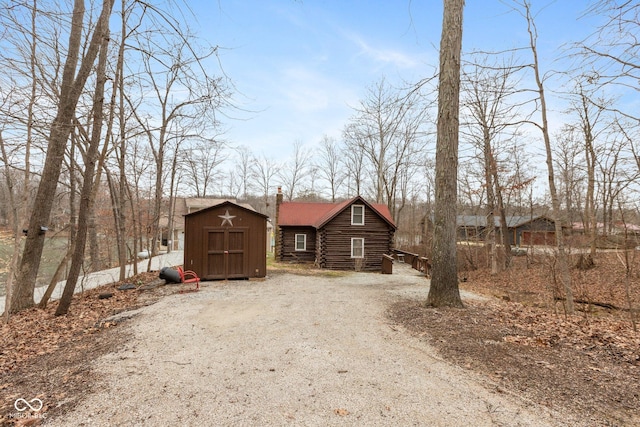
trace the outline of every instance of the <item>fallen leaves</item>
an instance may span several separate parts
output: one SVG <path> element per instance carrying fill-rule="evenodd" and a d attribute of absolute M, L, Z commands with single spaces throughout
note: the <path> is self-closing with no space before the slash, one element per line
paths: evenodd
<path fill-rule="evenodd" d="M 593 351 L 597 349 L 607 353 L 611 357 L 617 360 L 640 365 L 640 334 L 634 332 L 630 324 L 616 317 L 601 317 L 597 318 L 583 315 L 565 316 L 560 316 L 536 307 L 528 307 L 518 303 L 500 304 L 493 302 L 491 307 L 494 319 L 497 323 L 519 330 L 521 333 L 504 337 L 504 341 L 508 342 L 537 347 L 549 347 L 561 345 L 570 346 L 579 351 Z"/>
<path fill-rule="evenodd" d="M 498 383 L 497 388 L 515 390 L 528 396 L 537 402 L 551 406 L 565 405 L 578 411 L 580 418 L 588 414 L 594 425 L 640 425 L 636 409 L 640 406 L 640 333 L 634 331 L 628 310 L 610 308 L 631 306 L 636 310 L 640 309 L 640 270 L 636 259 L 628 277 L 615 253 L 598 253 L 595 268 L 585 271 L 571 269 L 575 300 L 586 302 L 576 304 L 577 314 L 571 316 L 564 313 L 562 289 L 555 285 L 549 262 L 541 257 L 530 259 L 524 257 L 514 258 L 512 268 L 493 276 L 487 268 L 465 272 L 468 281 L 459 285 L 465 290 L 491 297 L 486 300 L 465 299 L 466 310 L 428 309 L 421 301 L 407 300 L 396 303 L 389 309 L 389 316 L 397 324 L 402 324 L 418 337 L 425 337 L 445 358 L 466 368 L 478 371 Z M 627 277 L 629 286 L 629 300 L 624 293 Z"/>
<path fill-rule="evenodd" d="M 49 415 L 49 411 L 60 411 L 73 405 L 75 395 L 89 389 L 94 381 L 94 374 L 86 362 L 112 350 L 123 338 L 122 334 L 111 334 L 103 330 L 114 328 L 127 315 L 112 319 L 113 315 L 151 303 L 164 295 L 179 292 L 179 287 L 167 286 L 139 287 L 134 290 L 116 290 L 121 283 L 115 283 L 75 295 L 69 314 L 57 318 L 54 314 L 58 302 L 53 302 L 44 310 L 34 308 L 12 315 L 8 323 L 0 323 L 0 396 L 0 425 L 26 425 L 23 423 L 37 418 L 10 418 L 16 398 L 30 398 L 34 390 L 45 405 L 38 415 Z M 138 275 L 127 281 L 135 283 L 158 283 L 157 271 Z M 106 291 L 114 293 L 111 299 L 99 299 L 99 295 Z"/>
<path fill-rule="evenodd" d="M 8 323 L 0 322 L 0 372 L 8 372 L 20 365 L 31 358 L 54 352 L 58 349 L 61 343 L 75 340 L 85 335 L 94 333 L 102 328 L 108 328 L 114 326 L 115 322 L 100 322 L 105 318 L 127 309 L 135 308 L 138 304 L 137 299 L 140 294 L 138 290 L 115 291 L 119 284 L 116 283 L 87 291 L 74 297 L 69 314 L 62 316 L 54 315 L 58 302 L 51 302 L 45 310 L 34 308 L 26 310 L 11 316 Z M 141 274 L 129 280 L 150 281 L 158 277 L 156 272 Z M 114 297 L 108 300 L 99 300 L 98 295 L 106 290 L 114 292 Z"/>
<path fill-rule="evenodd" d="M 547 309 L 556 314 L 564 314 L 564 291 L 554 275 L 553 257 L 546 255 L 538 255 L 531 257 L 512 257 L 512 268 L 492 276 L 488 268 L 482 268 L 464 272 L 468 280 L 460 286 L 465 289 L 484 294 L 495 296 L 504 300 Z M 618 254 L 614 252 L 599 252 L 595 258 L 595 267 L 588 270 L 571 269 L 572 285 L 576 307 L 579 311 L 596 316 L 607 315 L 615 312 L 617 316 L 629 321 L 629 302 L 638 312 L 640 305 L 640 257 L 632 256 L 629 260 L 630 264 L 629 277 L 624 264 L 620 262 Z M 578 255 L 571 256 L 571 266 L 577 262 Z M 629 286 L 629 294 L 627 298 L 627 279 Z"/>

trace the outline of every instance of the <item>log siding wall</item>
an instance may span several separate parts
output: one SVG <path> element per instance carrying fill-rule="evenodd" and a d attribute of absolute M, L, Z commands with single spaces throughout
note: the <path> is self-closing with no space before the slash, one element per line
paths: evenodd
<path fill-rule="evenodd" d="M 337 270 L 352 270 L 375 271 L 380 270 L 382 266 L 382 255 L 390 253 L 392 247 L 394 230 L 377 214 L 365 206 L 365 225 L 351 225 L 351 211 L 350 207 L 339 214 L 317 232 L 316 257 L 321 268 Z M 364 258 L 351 258 L 351 238 L 364 238 Z"/>
<path fill-rule="evenodd" d="M 316 230 L 312 227 L 296 227 L 284 226 L 280 228 L 280 254 L 279 261 L 288 262 L 314 262 L 316 259 Z M 306 251 L 295 251 L 295 234 L 306 234 Z"/>

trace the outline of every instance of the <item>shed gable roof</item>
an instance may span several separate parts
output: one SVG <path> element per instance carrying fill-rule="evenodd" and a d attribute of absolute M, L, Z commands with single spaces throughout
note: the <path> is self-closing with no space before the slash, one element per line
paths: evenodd
<path fill-rule="evenodd" d="M 389 210 L 387 206 L 383 204 L 371 204 L 359 196 L 339 203 L 320 203 L 298 202 L 285 202 L 280 205 L 279 210 L 278 224 L 281 226 L 310 226 L 317 229 L 322 227 L 332 220 L 336 216 L 352 205 L 362 203 L 368 207 L 393 228 L 396 228 Z"/>
<path fill-rule="evenodd" d="M 226 200 L 208 207 L 189 213 L 185 214 L 184 217 L 199 215 L 218 208 L 226 206 L 232 206 L 251 213 L 252 214 L 266 218 L 268 218 L 267 215 L 257 212 L 251 205 L 247 204 L 238 204 L 231 201 Z"/>

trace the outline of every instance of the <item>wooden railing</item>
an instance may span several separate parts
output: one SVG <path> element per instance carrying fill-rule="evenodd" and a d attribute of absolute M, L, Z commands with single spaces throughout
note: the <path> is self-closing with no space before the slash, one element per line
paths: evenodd
<path fill-rule="evenodd" d="M 398 249 L 392 249 L 393 258 L 399 262 L 409 264 L 415 269 L 426 274 L 429 277 L 431 266 L 427 258 L 414 253 Z"/>

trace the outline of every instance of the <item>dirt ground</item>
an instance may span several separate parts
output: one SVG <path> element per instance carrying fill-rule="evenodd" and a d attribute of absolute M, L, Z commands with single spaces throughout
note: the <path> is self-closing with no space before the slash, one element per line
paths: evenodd
<path fill-rule="evenodd" d="M 462 266 L 460 288 L 489 297 L 487 301 L 467 300 L 465 309 L 428 309 L 418 300 L 401 300 L 389 309 L 390 317 L 416 335 L 425 337 L 447 359 L 466 369 L 481 373 L 496 382 L 502 388 L 520 393 L 538 403 L 551 407 L 565 407 L 598 425 L 615 426 L 640 425 L 640 332 L 634 332 L 631 312 L 625 307 L 640 307 L 640 280 L 637 250 L 627 258 L 619 252 L 605 252 L 597 254 L 595 268 L 584 270 L 571 268 L 577 314 L 572 316 L 565 315 L 563 291 L 554 279 L 554 259 L 543 256 L 514 258 L 512 269 L 492 276 L 486 268 L 466 269 Z M 577 263 L 578 255 L 571 257 L 572 266 Z M 482 255 L 475 261 L 482 266 Z M 464 254 L 470 259 L 475 255 Z"/>
<path fill-rule="evenodd" d="M 503 286 L 495 277 L 488 283 L 482 272 L 469 272 L 461 287 L 490 296 L 487 300 L 465 299 L 466 309 L 434 309 L 423 307 L 424 295 L 396 294 L 385 302 L 387 320 L 393 330 L 406 330 L 419 340 L 426 340 L 444 360 L 458 365 L 465 371 L 486 379 L 491 392 L 498 395 L 516 395 L 561 414 L 569 420 L 578 420 L 580 425 L 625 426 L 640 425 L 640 338 L 623 314 L 563 316 L 553 309 L 555 304 L 543 295 L 536 298 L 518 286 Z M 17 417 L 13 404 L 19 397 L 32 395 L 34 390 L 45 405 L 41 412 L 45 420 L 60 417 L 77 407 L 84 397 L 97 391 L 105 381 L 104 373 L 97 372 L 90 362 L 104 355 L 120 351 L 132 341 L 131 330 L 126 328 L 128 311 L 152 304 L 185 288 L 178 286 L 145 286 L 158 281 L 154 272 L 132 280 L 139 286 L 135 291 L 115 291 L 117 284 L 88 292 L 76 298 L 70 316 L 54 318 L 55 303 L 46 310 L 32 310 L 14 317 L 9 326 L 1 324 L 0 349 L 0 413 L 2 425 L 34 425 L 43 419 Z M 290 273 L 287 266 L 270 272 L 274 276 Z M 336 406 L 335 415 L 341 418 L 347 415 L 347 409 Z M 98 299 L 99 292 L 114 292 L 114 298 Z M 486 412 L 499 413 L 502 409 L 489 403 Z M 488 425 L 519 425 L 503 419 Z M 309 269 L 295 274 L 320 274 Z"/>
<path fill-rule="evenodd" d="M 550 408 L 567 408 L 583 420 L 588 420 L 595 426 L 640 426 L 640 361 L 621 352 L 615 345 L 599 342 L 597 338 L 581 340 L 578 345 L 561 341 L 549 342 L 537 339 L 529 329 L 517 326 L 513 318 L 505 319 L 504 303 L 471 301 L 466 303 L 466 309 L 439 309 L 425 308 L 423 302 L 412 300 L 403 300 L 390 307 L 390 317 L 416 335 L 426 337 L 429 343 L 438 349 L 443 358 L 464 368 L 484 375 L 496 383 L 500 389 L 520 393 L 535 402 Z M 628 349 L 637 357 L 640 350 L 636 349 Z M 568 322 L 567 327 L 576 326 Z"/>
<path fill-rule="evenodd" d="M 96 288 L 74 297 L 70 312 L 67 316 L 53 316 L 58 303 L 52 301 L 45 310 L 34 308 L 12 316 L 9 323 L 0 322 L 0 402 L 0 426 L 36 425 L 52 414 L 58 413 L 70 403 L 76 402 L 80 397 L 94 390 L 99 377 L 92 368 L 90 362 L 103 355 L 117 350 L 131 336 L 117 325 L 126 319 L 126 313 L 119 322 L 104 320 L 112 316 L 152 304 L 164 297 L 189 288 L 181 286 L 158 286 L 158 272 L 141 274 L 126 281 Z M 34 395 L 33 390 L 38 390 L 37 396 L 43 403 L 42 418 L 21 418 L 14 407 L 16 399 Z M 133 291 L 118 291 L 118 287 L 125 283 L 134 283 L 139 287 Z M 99 294 L 112 293 L 113 297 L 100 300 Z"/>

